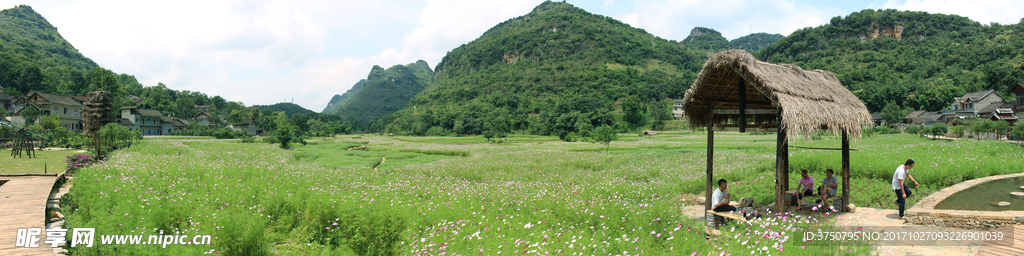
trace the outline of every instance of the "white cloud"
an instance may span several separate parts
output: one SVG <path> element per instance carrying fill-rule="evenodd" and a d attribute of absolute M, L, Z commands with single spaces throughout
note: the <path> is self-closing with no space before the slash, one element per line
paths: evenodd
<path fill-rule="evenodd" d="M 903 10 L 922 11 L 933 13 L 953 14 L 967 17 L 973 20 L 986 24 L 993 22 L 997 22 L 1001 24 L 1014 24 L 1020 22 L 1022 17 L 1024 17 L 1024 1 L 1014 0 L 907 0 L 902 3 L 894 0 L 890 0 L 878 8 L 885 9 L 894 9 Z"/>
<path fill-rule="evenodd" d="M 612 16 L 635 27 L 641 28 L 659 37 L 675 40 L 685 39 L 693 27 L 708 27 L 717 30 L 730 40 L 752 33 L 760 32 L 777 33 L 786 35 L 798 29 L 821 25 L 832 17 L 845 14 L 839 9 L 798 5 L 786 0 L 729 0 L 707 1 L 685 0 L 656 0 L 656 1 L 633 2 L 633 12 L 614 14 Z"/>
<path fill-rule="evenodd" d="M 147 87 L 162 82 L 172 89 L 198 91 L 251 105 L 270 104 L 293 98 L 303 106 L 319 112 L 334 94 L 342 93 L 365 76 L 374 64 L 384 67 L 424 60 L 434 67 L 448 51 L 473 40 L 498 23 L 528 13 L 543 0 L 480 1 L 464 0 L 383 1 L 279 0 L 252 1 L 244 0 L 207 1 L 193 0 L 168 1 L 84 0 L 44 1 L 27 0 L 39 12 L 75 47 L 101 65 L 116 72 L 134 75 Z M 591 12 L 614 17 L 666 39 L 683 40 L 694 26 L 712 27 L 730 39 L 756 32 L 788 34 L 797 29 L 822 25 L 832 17 L 849 14 L 836 8 L 798 4 L 785 0 L 719 0 L 713 1 L 679 0 L 626 1 L 604 0 L 576 4 Z M 881 7 L 965 15 L 981 22 L 1016 23 L 1024 14 L 1021 2 L 987 0 L 980 2 L 945 0 L 930 1 L 911 0 L 900 2 L 891 1 Z M 26 0 L 0 0 L 0 8 L 9 8 Z"/>

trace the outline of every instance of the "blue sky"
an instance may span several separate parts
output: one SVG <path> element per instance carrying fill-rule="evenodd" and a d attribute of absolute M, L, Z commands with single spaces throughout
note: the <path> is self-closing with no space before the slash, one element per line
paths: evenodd
<path fill-rule="evenodd" d="M 19 4 L 30 5 L 56 27 L 65 39 L 102 66 L 116 72 L 134 75 L 147 87 L 162 83 L 173 89 L 198 91 L 251 105 L 265 105 L 294 99 L 295 104 L 320 112 L 333 95 L 343 93 L 365 76 L 373 65 L 388 66 L 426 60 L 433 68 L 448 51 L 472 40 L 497 23 L 526 14 L 542 0 L 481 1 L 477 0 L 351 1 L 313 0 L 140 1 L 134 0 L 0 0 L 0 8 L 9 8 Z M 983 23 L 1018 23 L 1024 15 L 1024 0 L 933 0 L 840 1 L 775 0 L 567 0 L 572 4 L 593 13 L 612 17 L 666 39 L 683 40 L 694 26 L 714 28 L 730 40 L 756 31 L 787 35 L 797 29 L 822 25 L 834 17 L 865 9 L 897 9 L 961 15 Z"/>

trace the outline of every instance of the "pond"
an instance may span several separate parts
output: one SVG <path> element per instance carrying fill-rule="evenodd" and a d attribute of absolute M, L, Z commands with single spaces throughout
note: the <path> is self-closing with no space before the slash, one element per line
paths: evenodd
<path fill-rule="evenodd" d="M 1016 177 L 990 181 L 979 184 L 956 193 L 947 197 L 947 198 L 935 205 L 934 209 L 953 210 L 996 211 L 1024 211 L 1024 197 L 1013 196 L 1010 192 L 1024 192 L 1021 186 L 1024 186 L 1024 177 Z M 1008 202 L 1011 204 L 1005 207 L 995 206 L 994 202 Z"/>

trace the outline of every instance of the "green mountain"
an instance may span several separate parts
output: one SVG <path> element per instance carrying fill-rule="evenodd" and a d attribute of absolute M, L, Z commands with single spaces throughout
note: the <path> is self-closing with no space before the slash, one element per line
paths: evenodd
<path fill-rule="evenodd" d="M 405 65 L 396 65 L 386 70 L 376 65 L 372 68 L 367 78 L 359 83 L 351 89 L 346 94 L 356 91 L 337 108 L 336 114 L 345 119 L 357 119 L 363 121 L 376 120 L 403 108 L 411 98 L 429 85 L 433 79 L 434 73 L 425 61 L 421 60 Z M 345 98 L 343 95 L 335 98 Z"/>
<path fill-rule="evenodd" d="M 315 113 L 314 111 L 304 108 L 296 104 L 289 102 L 283 102 L 270 105 L 255 105 L 251 108 L 257 108 L 261 111 L 265 110 L 269 110 L 275 112 L 283 112 L 290 117 L 294 114 L 307 114 Z"/>
<path fill-rule="evenodd" d="M 611 110 L 618 100 L 631 95 L 639 96 L 643 102 L 654 102 L 669 98 L 681 98 L 692 82 L 705 57 L 681 44 L 663 39 L 609 17 L 592 14 L 566 3 L 549 1 L 541 4 L 528 14 L 502 22 L 488 30 L 480 37 L 449 52 L 435 68 L 437 73 L 431 85 L 415 96 L 405 108 L 376 122 L 371 130 L 415 134 L 480 134 L 489 127 L 501 130 L 517 130 L 537 134 L 559 134 L 566 131 L 552 127 L 572 127 L 571 132 L 582 131 L 601 125 L 619 125 L 619 121 L 603 112 L 597 115 L 584 115 L 586 111 Z"/>
<path fill-rule="evenodd" d="M 84 56 L 61 36 L 53 26 L 44 18 L 27 5 L 20 5 L 10 9 L 0 10 L 0 86 L 4 86 L 4 91 L 13 94 L 25 93 L 31 90 L 62 94 L 81 94 L 88 86 L 92 70 L 99 65 Z"/>
<path fill-rule="evenodd" d="M 732 48 L 732 44 L 716 30 L 704 27 L 696 27 L 691 30 L 691 32 L 681 43 L 693 49 L 712 51 L 715 52 L 725 50 Z"/>
<path fill-rule="evenodd" d="M 731 48 L 736 49 L 742 49 L 748 52 L 755 53 L 760 50 L 785 37 L 780 34 L 771 34 L 760 32 L 762 33 L 755 33 L 731 40 L 730 42 Z"/>
<path fill-rule="evenodd" d="M 758 52 L 759 59 L 777 63 L 792 63 L 808 69 L 822 69 L 834 72 L 844 85 L 863 101 L 872 112 L 880 111 L 890 100 L 903 108 L 922 110 L 940 110 L 946 108 L 951 99 L 971 92 L 991 89 L 1006 97 L 1011 86 L 1024 80 L 1024 27 L 1021 23 L 1004 25 L 994 23 L 985 25 L 961 16 L 896 10 L 864 10 L 844 17 L 833 17 L 829 24 L 799 30 Z"/>
<path fill-rule="evenodd" d="M 352 96 L 356 94 L 366 81 L 365 79 L 362 79 L 358 82 L 351 88 L 343 94 L 337 94 L 331 98 L 328 104 L 325 108 L 321 113 L 326 114 L 335 114 L 347 100 L 349 100 Z"/>

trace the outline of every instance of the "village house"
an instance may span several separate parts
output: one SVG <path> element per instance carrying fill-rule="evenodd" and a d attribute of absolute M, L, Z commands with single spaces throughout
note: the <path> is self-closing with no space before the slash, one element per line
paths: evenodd
<path fill-rule="evenodd" d="M 242 131 L 247 133 L 253 136 L 260 136 L 264 134 L 263 128 L 258 128 L 255 123 L 251 120 L 247 120 L 241 123 L 229 124 L 229 128 L 236 131 Z"/>
<path fill-rule="evenodd" d="M 1003 101 L 1002 97 L 997 94 L 994 90 L 986 90 L 966 94 L 961 97 L 955 97 L 950 104 L 950 109 L 956 113 L 952 116 L 961 119 L 968 119 L 980 116 L 981 111 L 992 105 L 1001 105 Z"/>
<path fill-rule="evenodd" d="M 1010 93 L 1014 94 L 1014 100 L 1010 103 L 1013 103 L 1012 110 L 1016 113 L 1024 112 L 1024 83 L 1019 83 L 1011 89 Z"/>
<path fill-rule="evenodd" d="M 0 108 L 2 108 L 8 112 L 8 113 L 13 112 L 13 107 L 14 97 L 10 95 L 2 93 L 0 93 Z"/>
<path fill-rule="evenodd" d="M 173 124 L 171 119 L 162 115 L 159 111 L 148 109 L 141 109 L 135 106 L 126 106 L 121 108 L 121 118 L 128 121 L 131 125 L 126 125 L 129 129 L 141 131 L 143 135 L 170 135 L 173 128 Z M 123 121 L 119 121 L 119 123 L 124 123 Z"/>
<path fill-rule="evenodd" d="M 674 101 L 673 99 L 673 107 L 672 109 L 673 117 L 678 120 L 682 120 L 684 111 L 683 108 L 683 100 L 679 99 L 675 99 Z"/>
<path fill-rule="evenodd" d="M 17 116 L 12 115 L 11 121 L 18 125 L 25 125 L 25 119 L 18 114 L 28 106 L 33 106 L 39 110 L 40 115 L 48 115 L 55 114 L 59 116 L 59 120 L 60 126 L 72 131 L 82 131 L 82 125 L 81 119 L 83 104 L 80 102 L 70 97 L 51 94 L 34 91 L 31 91 L 25 95 L 13 101 L 13 113 L 17 114 Z"/>
<path fill-rule="evenodd" d="M 921 110 L 917 111 L 914 111 L 908 114 L 904 119 L 904 123 L 910 124 L 914 124 L 915 123 L 914 121 L 917 117 L 926 112 L 927 111 Z"/>

